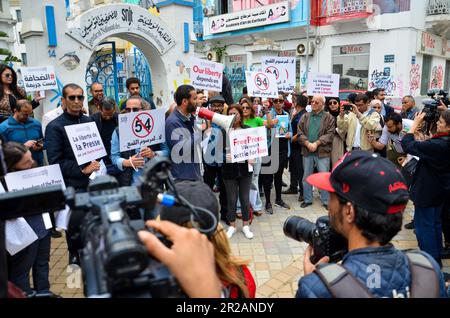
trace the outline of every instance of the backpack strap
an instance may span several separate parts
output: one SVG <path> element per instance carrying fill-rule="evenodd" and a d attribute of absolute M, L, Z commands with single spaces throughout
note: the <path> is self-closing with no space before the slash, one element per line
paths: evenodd
<path fill-rule="evenodd" d="M 329 264 L 322 264 L 316 267 L 315 271 L 326 286 L 329 291 L 334 298 L 375 298 L 370 292 L 367 287 L 363 285 L 361 281 L 354 276 L 344 267 L 338 264 L 331 263 Z"/>
<path fill-rule="evenodd" d="M 427 257 L 420 253 L 416 251 L 416 252 L 409 251 L 405 253 L 408 259 L 411 273 L 411 298 L 440 298 L 440 288 L 439 279 L 438 275 L 431 262 Z"/>

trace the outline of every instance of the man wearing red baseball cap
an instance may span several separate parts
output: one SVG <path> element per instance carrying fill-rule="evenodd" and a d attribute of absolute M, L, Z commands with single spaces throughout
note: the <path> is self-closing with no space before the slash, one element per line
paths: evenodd
<path fill-rule="evenodd" d="M 344 275 L 352 276 L 367 293 L 375 297 L 414 297 L 415 289 L 411 287 L 420 280 L 422 287 L 431 290 L 428 297 L 445 297 L 445 286 L 443 276 L 437 263 L 431 256 L 424 252 L 414 252 L 413 258 L 420 260 L 420 265 L 427 269 L 427 272 L 416 275 L 409 256 L 394 247 L 389 241 L 400 231 L 402 223 L 402 214 L 405 209 L 409 199 L 408 189 L 400 170 L 387 160 L 378 155 L 362 151 L 355 151 L 346 154 L 336 165 L 331 173 L 318 173 L 310 176 L 305 180 L 312 185 L 330 193 L 329 210 L 330 225 L 335 231 L 348 240 L 348 253 L 342 258 L 341 275 L 337 275 L 328 262 L 328 257 L 324 257 L 315 265 L 310 262 L 312 247 L 307 248 L 304 258 L 304 270 L 305 276 L 300 279 L 296 297 L 304 298 L 317 297 L 321 298 L 340 297 L 363 297 L 355 291 L 359 288 L 339 285 Z M 324 275 L 328 269 L 329 275 Z M 342 292 L 335 292 L 340 288 Z"/>

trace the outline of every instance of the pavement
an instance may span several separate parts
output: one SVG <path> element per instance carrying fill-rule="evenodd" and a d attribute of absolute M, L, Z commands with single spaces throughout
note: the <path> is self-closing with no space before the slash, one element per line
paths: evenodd
<path fill-rule="evenodd" d="M 326 215 L 327 211 L 322 206 L 318 197 L 318 193 L 314 191 L 315 199 L 312 206 L 302 209 L 298 200 L 298 195 L 283 195 L 283 199 L 291 208 L 290 210 L 274 207 L 274 215 L 265 214 L 254 218 L 251 228 L 254 234 L 254 238 L 250 240 L 246 238 L 242 232 L 242 223 L 237 219 L 237 231 L 230 241 L 233 254 L 249 261 L 249 267 L 255 279 L 256 284 L 257 298 L 291 298 L 295 296 L 298 280 L 303 274 L 303 255 L 307 245 L 286 237 L 283 232 L 283 225 L 286 218 L 292 215 L 300 216 L 314 222 L 319 216 Z M 65 298 L 78 298 L 83 297 L 81 270 L 76 266 L 68 267 L 68 254 L 64 237 L 57 239 L 53 239 L 52 244 L 50 264 L 50 272 L 51 290 Z M 392 241 L 395 246 L 400 249 L 418 248 L 416 238 L 412 230 L 407 230 L 403 228 Z M 405 210 L 403 224 L 409 223 L 413 215 L 413 207 L 411 202 Z M 444 266 L 443 271 L 450 272 L 450 260 L 443 260 Z"/>

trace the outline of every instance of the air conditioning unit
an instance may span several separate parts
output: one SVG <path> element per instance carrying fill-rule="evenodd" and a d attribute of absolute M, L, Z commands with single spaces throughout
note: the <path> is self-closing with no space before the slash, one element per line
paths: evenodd
<path fill-rule="evenodd" d="M 209 51 L 206 56 L 207 58 L 207 60 L 215 62 L 220 62 L 218 58 L 217 53 L 214 51 Z"/>
<path fill-rule="evenodd" d="M 203 13 L 205 17 L 208 17 L 216 15 L 215 11 L 215 7 L 207 7 L 203 8 Z"/>
<path fill-rule="evenodd" d="M 313 42 L 311 41 L 310 40 L 309 48 L 309 52 L 307 52 L 307 42 L 305 41 L 299 43 L 296 48 L 296 55 L 299 56 L 313 55 L 314 53 L 314 49 L 315 47 Z"/>

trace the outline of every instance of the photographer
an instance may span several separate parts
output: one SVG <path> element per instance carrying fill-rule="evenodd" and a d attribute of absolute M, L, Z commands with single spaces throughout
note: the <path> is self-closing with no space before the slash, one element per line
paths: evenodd
<path fill-rule="evenodd" d="M 302 298 L 321 298 L 399 297 L 417 296 L 414 287 L 419 283 L 421 290 L 427 290 L 429 297 L 445 297 L 444 279 L 438 265 L 428 254 L 421 252 L 413 253 L 415 258 L 419 258 L 421 266 L 427 269 L 417 276 L 413 273 L 410 257 L 395 248 L 389 242 L 401 230 L 402 214 L 408 201 L 408 191 L 402 175 L 390 162 L 376 154 L 359 151 L 347 153 L 331 173 L 319 173 L 311 176 L 306 180 L 313 186 L 330 192 L 329 215 L 331 228 L 348 240 L 348 252 L 344 257 L 341 266 L 335 264 L 325 265 L 328 261 L 328 257 L 323 258 L 314 266 L 310 260 L 312 248 L 310 245 L 304 254 L 304 270 L 305 276 L 301 278 L 296 296 Z M 361 191 L 361 184 L 365 184 L 364 191 Z M 340 274 L 333 277 L 334 272 Z M 337 266 L 339 271 L 335 272 Z"/>
<path fill-rule="evenodd" d="M 450 110 L 441 113 L 437 126 L 437 134 L 425 141 L 414 141 L 414 134 L 424 120 L 426 113 L 422 112 L 414 119 L 414 122 L 408 134 L 403 137 L 402 146 L 406 153 L 420 158 L 414 173 L 411 188 L 411 197 L 415 206 L 415 215 L 414 219 L 416 234 L 420 249 L 425 251 L 434 257 L 441 267 L 442 265 L 441 261 L 442 243 L 442 233 L 441 212 L 445 199 L 450 195 L 450 139 L 449 135 L 450 131 Z"/>

